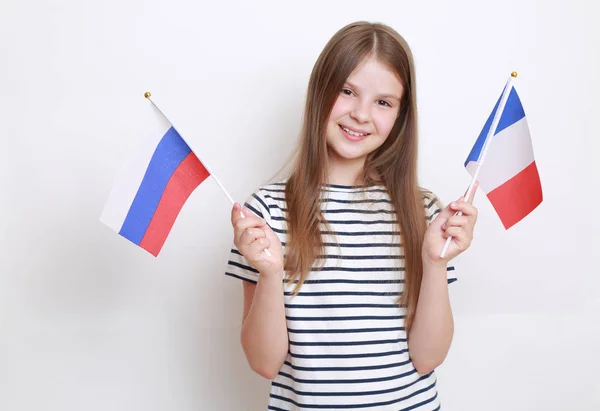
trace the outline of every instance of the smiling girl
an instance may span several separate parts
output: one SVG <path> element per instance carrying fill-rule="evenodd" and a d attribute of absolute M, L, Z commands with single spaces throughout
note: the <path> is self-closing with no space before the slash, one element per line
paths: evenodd
<path fill-rule="evenodd" d="M 251 195 L 243 208 L 237 203 L 230 214 L 235 237 L 226 274 L 243 280 L 243 306 L 241 343 L 251 369 L 272 381 L 268 410 L 340 409 L 439 411 L 441 403 L 436 386 L 435 368 L 444 361 L 453 338 L 453 320 L 447 285 L 457 278 L 448 262 L 470 246 L 477 213 L 470 199 L 461 198 L 442 209 L 435 195 L 417 184 L 417 113 L 414 65 L 410 49 L 402 37 L 387 25 L 358 22 L 345 26 L 332 37 L 317 60 L 309 82 L 300 144 L 292 172 L 284 179 L 264 186 Z M 439 256 L 447 237 L 454 237 L 443 259 Z"/>

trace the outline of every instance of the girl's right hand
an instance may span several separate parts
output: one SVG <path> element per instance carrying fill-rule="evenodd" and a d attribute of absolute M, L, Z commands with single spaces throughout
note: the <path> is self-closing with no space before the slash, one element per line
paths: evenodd
<path fill-rule="evenodd" d="M 242 209 L 241 204 L 235 203 L 232 209 L 231 216 L 231 222 L 234 229 L 234 244 L 247 261 L 263 275 L 272 276 L 283 276 L 283 252 L 281 243 L 278 236 L 269 226 L 264 219 L 258 217 L 246 208 Z M 268 248 L 271 255 L 269 256 L 263 251 Z M 241 211 L 245 217 L 243 219 L 240 213 Z"/>

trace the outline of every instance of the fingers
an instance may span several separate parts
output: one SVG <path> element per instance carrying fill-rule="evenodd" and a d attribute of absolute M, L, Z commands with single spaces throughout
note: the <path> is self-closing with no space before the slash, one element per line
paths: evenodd
<path fill-rule="evenodd" d="M 452 237 L 457 247 L 461 250 L 466 250 L 470 245 L 472 240 L 470 236 L 468 235 L 466 230 L 462 227 L 458 226 L 447 227 L 443 234 L 443 237 L 446 238 Z"/>
<path fill-rule="evenodd" d="M 248 247 L 265 243 L 260 239 L 266 239 L 268 226 L 265 220 L 255 215 L 249 210 L 243 207 L 239 204 L 235 203 L 231 212 L 231 219 L 234 230 L 234 243 L 239 250 L 244 254 L 251 252 Z M 270 244 L 270 240 L 266 241 Z M 258 259 L 258 254 L 256 256 Z"/>
<path fill-rule="evenodd" d="M 254 241 L 248 246 L 246 251 L 248 255 L 249 255 L 255 260 L 259 260 L 261 256 L 271 245 L 271 241 L 268 238 L 264 237 L 263 238 L 259 238 Z"/>
<path fill-rule="evenodd" d="M 448 237 L 461 238 L 465 232 L 464 228 L 460 226 L 450 226 L 452 227 L 447 227 L 444 232 L 444 237 L 446 238 Z"/>
<path fill-rule="evenodd" d="M 461 216 L 458 215 L 450 217 L 443 223 L 442 227 L 445 231 L 448 227 L 452 227 L 455 226 L 465 228 L 469 224 L 470 220 L 470 218 L 466 216 Z"/>
<path fill-rule="evenodd" d="M 239 239 L 240 245 L 245 245 L 247 246 L 259 239 L 266 238 L 266 234 L 264 230 L 257 228 L 246 228 L 242 233 Z"/>
<path fill-rule="evenodd" d="M 461 250 L 467 249 L 470 245 L 473 237 L 472 232 L 473 234 L 474 216 L 472 215 L 456 215 L 448 218 L 442 226 L 443 234 L 442 234 L 444 238 L 452 237 L 457 247 Z"/>
<path fill-rule="evenodd" d="M 246 220 L 249 218 L 244 218 L 246 219 L 240 220 L 243 222 L 238 222 L 234 230 L 234 243 L 238 248 L 242 247 L 242 248 L 252 243 L 254 240 L 267 237 L 266 232 L 262 229 L 256 226 L 246 227 Z"/>
<path fill-rule="evenodd" d="M 460 211 L 462 215 L 474 217 L 472 218 L 476 219 L 477 215 L 477 209 L 470 203 L 463 200 L 463 196 L 462 198 L 458 200 L 453 202 L 448 206 L 453 210 L 458 211 Z"/>
<path fill-rule="evenodd" d="M 234 236 L 238 238 L 242 235 L 244 231 L 250 228 L 261 228 L 265 225 L 263 220 L 255 216 L 249 216 L 242 219 L 242 218 L 237 219 L 233 225 L 234 229 Z"/>
<path fill-rule="evenodd" d="M 479 185 L 478 180 L 474 184 L 468 199 L 465 199 L 465 196 L 468 192 L 468 188 L 466 193 L 457 200 L 449 204 L 450 209 L 456 212 L 460 212 L 460 214 L 474 217 L 474 220 L 476 220 L 477 214 L 477 209 L 472 205 L 474 198 L 476 192 Z"/>
<path fill-rule="evenodd" d="M 244 219 L 248 216 L 252 216 L 255 215 L 251 213 L 248 209 L 244 208 L 238 203 L 236 202 L 232 208 L 231 213 L 231 218 L 232 226 L 237 220 Z"/>
<path fill-rule="evenodd" d="M 232 209 L 231 216 L 231 221 L 234 228 L 243 230 L 250 227 L 261 227 L 267 224 L 262 218 L 255 215 L 249 210 L 241 207 L 237 202 Z M 241 216 L 243 212 L 244 217 Z"/>
<path fill-rule="evenodd" d="M 240 212 L 241 208 L 241 206 L 236 202 L 232 208 L 231 211 L 231 222 L 233 226 L 235 224 L 237 220 L 241 218 Z"/>
<path fill-rule="evenodd" d="M 443 208 L 437 216 L 436 219 L 444 220 L 449 218 L 451 216 L 456 214 L 456 210 L 452 209 L 451 205 L 447 205 L 447 206 Z"/>

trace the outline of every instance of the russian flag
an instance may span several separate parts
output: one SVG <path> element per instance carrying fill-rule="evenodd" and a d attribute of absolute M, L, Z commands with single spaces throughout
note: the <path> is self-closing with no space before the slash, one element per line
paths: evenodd
<path fill-rule="evenodd" d="M 161 115 L 155 137 L 147 140 L 134 155 L 131 162 L 114 183 L 103 211 L 100 220 L 119 234 L 156 257 L 164 244 L 178 215 L 189 196 L 210 174 L 173 126 Z"/>
<path fill-rule="evenodd" d="M 532 212 L 543 200 L 541 183 L 533 152 L 532 142 L 524 110 L 515 88 L 511 86 L 505 105 L 493 136 L 488 150 L 478 175 L 479 186 L 485 193 L 498 215 L 504 227 L 508 229 Z M 495 106 L 465 162 L 465 167 L 470 174 L 474 176 L 495 115 L 500 103 L 501 97 Z"/>

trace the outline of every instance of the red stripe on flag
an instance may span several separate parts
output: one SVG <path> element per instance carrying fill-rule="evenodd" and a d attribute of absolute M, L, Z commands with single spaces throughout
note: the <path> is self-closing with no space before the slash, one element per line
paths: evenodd
<path fill-rule="evenodd" d="M 498 214 L 505 228 L 508 229 L 528 215 L 542 202 L 543 198 L 541 184 L 537 167 L 534 160 L 532 163 L 512 178 L 500 186 L 488 193 L 487 196 Z"/>
<path fill-rule="evenodd" d="M 184 204 L 193 191 L 207 178 L 209 177 L 209 173 L 192 151 L 180 164 L 174 172 L 166 186 L 155 213 L 150 222 L 145 234 L 140 243 L 140 247 L 157 256 L 166 240 L 175 221 Z"/>

